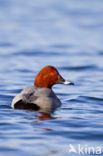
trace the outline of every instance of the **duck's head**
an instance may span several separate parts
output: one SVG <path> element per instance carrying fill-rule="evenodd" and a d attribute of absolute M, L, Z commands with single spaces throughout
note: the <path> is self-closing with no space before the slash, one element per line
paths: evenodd
<path fill-rule="evenodd" d="M 53 85 L 58 84 L 75 85 L 74 84 L 74 83 L 67 81 L 61 76 L 55 67 L 48 65 L 50 66 L 47 66 L 41 69 L 39 73 L 37 75 L 34 82 L 34 85 L 38 87 L 45 88 L 51 88 Z"/>

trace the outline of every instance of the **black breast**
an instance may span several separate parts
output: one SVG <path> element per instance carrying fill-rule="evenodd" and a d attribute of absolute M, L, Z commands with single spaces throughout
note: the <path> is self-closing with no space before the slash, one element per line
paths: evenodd
<path fill-rule="evenodd" d="M 40 109 L 41 108 L 37 105 L 33 103 L 26 103 L 22 100 L 20 100 L 14 104 L 14 109 L 22 109 L 35 111 L 39 111 Z"/>

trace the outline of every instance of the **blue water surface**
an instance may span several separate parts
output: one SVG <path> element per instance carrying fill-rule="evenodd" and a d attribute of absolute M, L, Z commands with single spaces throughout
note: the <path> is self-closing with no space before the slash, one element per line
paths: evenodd
<path fill-rule="evenodd" d="M 84 147 L 95 146 L 95 147 L 99 146 L 103 149 L 103 1 L 101 0 L 34 0 L 0 0 L 0 156 L 16 156 L 20 155 L 31 156 L 73 156 L 74 153 L 69 153 L 69 145 L 71 144 L 77 148 L 79 144 Z M 21 91 L 24 87 L 32 85 L 37 72 L 46 65 L 52 65 L 58 68 L 59 71 L 63 77 L 75 83 L 75 86 L 54 85 L 53 89 L 63 104 L 52 116 L 52 118 L 42 118 L 39 113 L 20 110 L 11 110 L 11 102 L 14 96 Z M 93 155 L 92 151 L 91 153 L 86 155 Z M 78 152 L 76 155 L 80 155 Z"/>

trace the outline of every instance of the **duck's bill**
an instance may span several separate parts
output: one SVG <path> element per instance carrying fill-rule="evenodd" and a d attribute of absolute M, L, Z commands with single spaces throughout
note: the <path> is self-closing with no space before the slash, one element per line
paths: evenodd
<path fill-rule="evenodd" d="M 57 83 L 61 84 L 70 85 L 74 85 L 74 83 L 66 80 L 60 76 L 60 78 Z"/>
<path fill-rule="evenodd" d="M 70 82 L 66 80 L 63 82 L 63 84 L 68 85 L 74 85 L 74 83 L 72 82 Z"/>

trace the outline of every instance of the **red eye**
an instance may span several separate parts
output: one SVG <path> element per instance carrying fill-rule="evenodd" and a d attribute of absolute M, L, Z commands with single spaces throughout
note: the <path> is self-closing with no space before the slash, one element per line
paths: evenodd
<path fill-rule="evenodd" d="M 54 72 L 51 72 L 50 75 L 53 76 L 57 73 Z"/>

